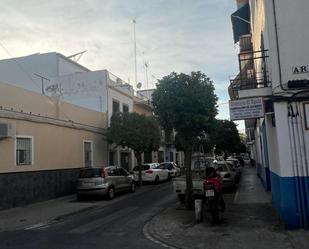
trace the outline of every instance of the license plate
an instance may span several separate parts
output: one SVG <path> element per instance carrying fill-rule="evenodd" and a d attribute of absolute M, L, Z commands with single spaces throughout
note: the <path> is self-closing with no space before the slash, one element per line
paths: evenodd
<path fill-rule="evenodd" d="M 206 197 L 210 197 L 215 196 L 214 190 L 212 189 L 208 190 L 206 190 L 205 195 Z"/>

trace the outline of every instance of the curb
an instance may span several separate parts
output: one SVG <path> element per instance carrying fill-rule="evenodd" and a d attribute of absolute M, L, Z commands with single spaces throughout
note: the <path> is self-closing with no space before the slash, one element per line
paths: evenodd
<path fill-rule="evenodd" d="M 174 245 L 171 243 L 164 240 L 160 238 L 160 236 L 155 233 L 156 232 L 151 231 L 151 224 L 152 220 L 157 216 L 155 215 L 151 217 L 145 224 L 142 231 L 143 231 L 144 236 L 149 240 L 165 248 L 174 249 L 185 249 L 185 248 Z M 164 209 L 167 210 L 168 208 Z"/>

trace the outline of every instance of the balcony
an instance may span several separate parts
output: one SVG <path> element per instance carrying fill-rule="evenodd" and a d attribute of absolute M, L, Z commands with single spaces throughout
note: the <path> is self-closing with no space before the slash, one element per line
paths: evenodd
<path fill-rule="evenodd" d="M 268 50 L 252 51 L 245 52 L 244 49 L 239 55 L 239 65 L 240 73 L 235 77 L 231 77 L 230 81 L 229 92 L 231 99 L 235 99 L 245 97 L 253 97 L 271 95 L 271 83 L 267 67 L 268 54 Z"/>

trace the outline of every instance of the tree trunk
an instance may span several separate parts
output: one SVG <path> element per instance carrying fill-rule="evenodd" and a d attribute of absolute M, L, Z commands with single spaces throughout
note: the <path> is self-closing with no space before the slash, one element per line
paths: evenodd
<path fill-rule="evenodd" d="M 187 148 L 184 152 L 185 156 L 185 160 L 186 176 L 186 205 L 187 209 L 192 210 L 193 208 L 193 202 L 192 183 L 192 177 L 191 164 L 192 148 L 188 149 Z"/>
<path fill-rule="evenodd" d="M 143 185 L 142 184 L 142 162 L 141 153 L 136 153 L 135 156 L 137 160 L 138 166 L 138 172 L 139 172 L 138 176 L 139 186 Z"/>

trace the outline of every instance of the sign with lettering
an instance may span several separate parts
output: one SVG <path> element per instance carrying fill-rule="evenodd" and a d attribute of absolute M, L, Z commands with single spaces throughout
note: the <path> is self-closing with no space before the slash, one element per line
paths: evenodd
<path fill-rule="evenodd" d="M 264 111 L 263 98 L 259 97 L 260 98 L 251 98 L 236 100 L 231 100 L 229 101 L 230 119 L 233 120 L 242 120 L 256 118 L 263 117 L 264 115 Z"/>
<path fill-rule="evenodd" d="M 309 73 L 309 66 L 307 65 L 300 65 L 302 66 L 298 66 L 292 67 L 292 70 L 293 74 L 300 74 Z"/>

